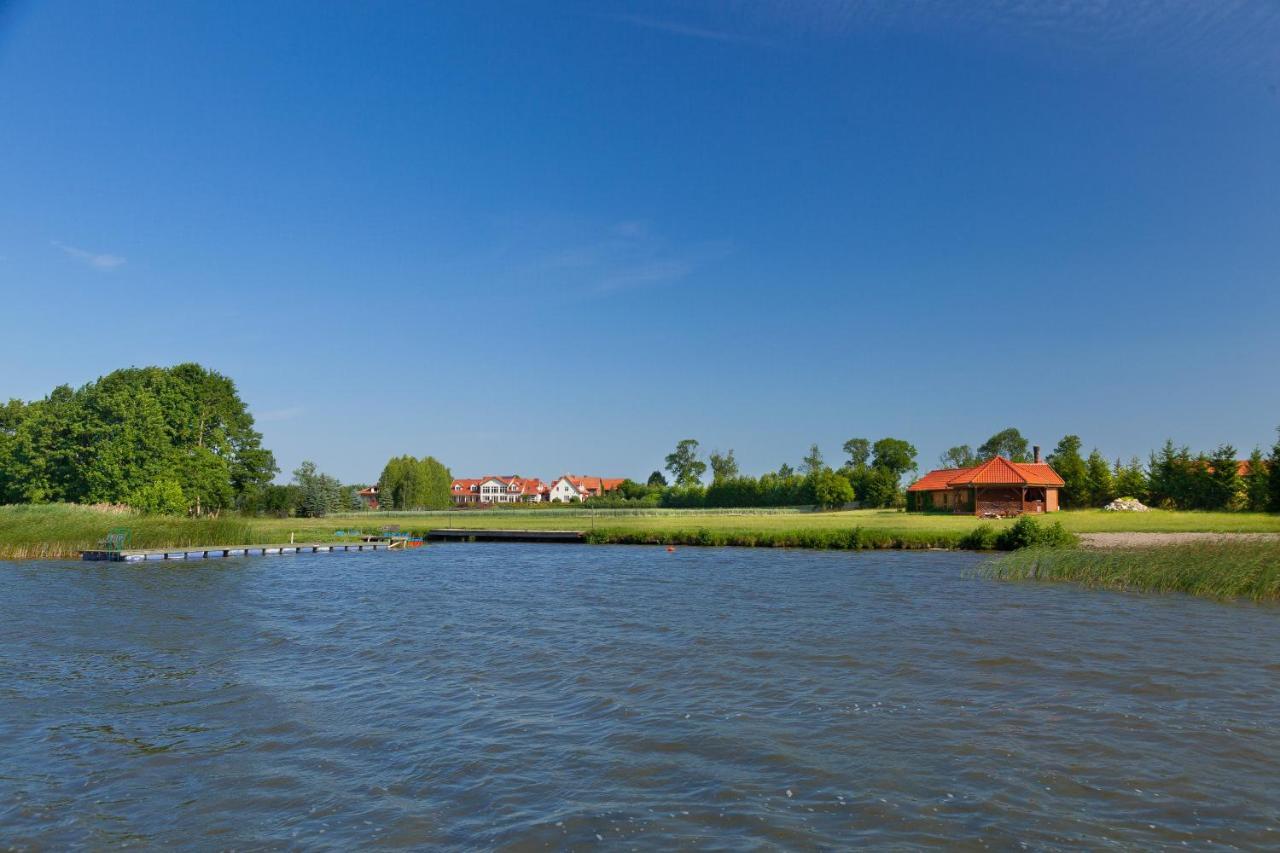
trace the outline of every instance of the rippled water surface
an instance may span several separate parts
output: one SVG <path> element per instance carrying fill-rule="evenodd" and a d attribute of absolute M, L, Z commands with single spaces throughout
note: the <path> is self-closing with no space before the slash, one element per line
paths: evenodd
<path fill-rule="evenodd" d="M 983 557 L 949 553 L 866 553 L 474 544 L 434 546 L 415 552 L 252 558 L 167 566 L 0 562 L 0 841 L 20 846 L 386 847 L 544 848 L 606 844 L 647 847 L 834 847 L 858 843 L 1142 847 L 1211 841 L 1253 848 L 1280 844 L 1280 609 L 1083 591 L 1071 587 L 1007 584 L 964 577 Z"/>

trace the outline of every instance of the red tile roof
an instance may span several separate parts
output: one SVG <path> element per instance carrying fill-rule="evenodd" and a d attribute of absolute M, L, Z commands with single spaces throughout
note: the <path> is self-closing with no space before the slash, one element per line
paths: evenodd
<path fill-rule="evenodd" d="M 526 480 L 521 483 L 521 495 L 527 495 L 544 494 L 549 491 L 549 487 L 539 479 L 535 478 Z"/>
<path fill-rule="evenodd" d="M 907 491 L 938 491 L 947 489 L 949 481 L 954 477 L 972 471 L 972 468 L 958 468 L 956 469 L 938 469 L 930 471 L 909 487 Z"/>
<path fill-rule="evenodd" d="M 940 469 L 931 471 L 910 487 L 907 491 L 937 491 L 975 485 L 1005 485 L 1062 487 L 1065 481 L 1046 463 L 1017 463 L 998 456 L 977 466 L 958 469 Z"/>
<path fill-rule="evenodd" d="M 566 475 L 565 479 L 569 480 L 579 491 L 587 491 L 599 493 L 616 489 L 624 482 L 624 478 L 606 478 L 586 476 Z"/>

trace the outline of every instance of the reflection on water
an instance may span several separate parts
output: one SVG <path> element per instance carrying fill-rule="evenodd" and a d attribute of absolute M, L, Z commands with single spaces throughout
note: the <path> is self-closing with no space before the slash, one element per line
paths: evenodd
<path fill-rule="evenodd" d="M 981 556 L 937 553 L 841 553 L 477 544 L 438 546 L 405 553 L 253 558 L 171 566 L 0 562 L 0 842 L 16 845 L 353 846 L 558 847 L 611 842 L 643 847 L 955 843 L 1049 846 L 1228 844 L 1257 847 L 1280 845 L 1280 609 L 991 582 L 962 576 Z"/>

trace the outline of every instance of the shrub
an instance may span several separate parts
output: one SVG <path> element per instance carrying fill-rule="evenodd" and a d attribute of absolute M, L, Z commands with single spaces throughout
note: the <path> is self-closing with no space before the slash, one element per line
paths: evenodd
<path fill-rule="evenodd" d="M 962 538 L 959 547 L 971 550 L 995 550 L 997 546 L 997 532 L 990 524 L 980 524 Z"/>
<path fill-rule="evenodd" d="M 1042 528 L 1031 516 L 1023 515 L 995 537 L 995 547 L 1000 550 L 1017 550 L 1025 548 L 1053 548 L 1069 546 L 1075 543 L 1075 537 L 1064 529 L 1059 521 Z"/>
<path fill-rule="evenodd" d="M 137 489 L 129 495 L 126 501 L 130 506 L 146 514 L 169 515 L 184 515 L 187 511 L 187 502 L 181 486 L 176 480 L 166 479 L 153 482 Z"/>

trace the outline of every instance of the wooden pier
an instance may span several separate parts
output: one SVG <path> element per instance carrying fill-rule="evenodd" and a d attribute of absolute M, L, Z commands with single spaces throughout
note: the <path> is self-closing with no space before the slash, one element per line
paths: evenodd
<path fill-rule="evenodd" d="M 332 553 L 358 551 L 401 550 L 398 543 L 383 540 L 370 542 L 330 543 L 293 543 L 260 545 L 206 546 L 159 549 L 88 550 L 80 552 L 82 560 L 89 561 L 131 562 L 198 559 L 312 553 Z"/>
<path fill-rule="evenodd" d="M 430 530 L 426 535 L 427 541 L 482 542 L 529 542 L 552 543 L 582 543 L 586 541 L 584 531 L 550 530 L 468 529 L 450 528 Z"/>

